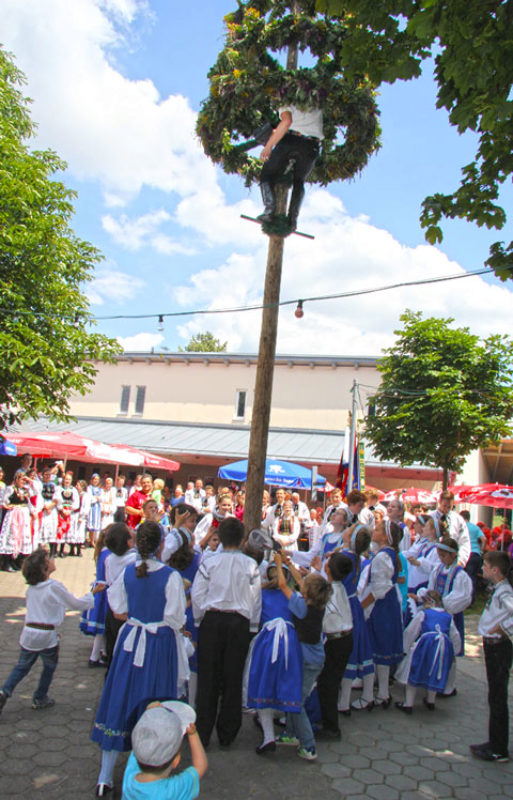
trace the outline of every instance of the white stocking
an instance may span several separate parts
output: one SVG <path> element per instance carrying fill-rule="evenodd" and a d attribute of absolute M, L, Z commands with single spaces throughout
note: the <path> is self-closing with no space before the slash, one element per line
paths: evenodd
<path fill-rule="evenodd" d="M 191 670 L 188 685 L 188 704 L 194 708 L 197 689 L 198 677 L 197 672 L 192 672 Z"/>
<path fill-rule="evenodd" d="M 416 687 L 415 687 L 407 683 L 405 690 L 405 698 L 404 705 L 407 707 L 413 707 L 415 702 L 416 691 Z"/>
<path fill-rule="evenodd" d="M 258 709 L 258 717 L 262 726 L 263 736 L 263 744 L 266 744 L 275 740 L 274 725 L 274 710 L 270 708 Z"/>
<path fill-rule="evenodd" d="M 373 673 L 367 674 L 363 677 L 363 683 L 362 698 L 369 703 L 373 701 L 374 697 L 374 680 L 375 676 L 373 671 Z"/>
<path fill-rule="evenodd" d="M 350 707 L 352 684 L 352 679 L 348 678 L 343 678 L 341 684 L 341 689 L 339 694 L 338 709 L 340 711 L 349 709 Z"/>
<path fill-rule="evenodd" d="M 102 783 L 107 784 L 112 787 L 114 783 L 113 776 L 117 759 L 120 751 L 114 750 L 107 751 L 102 749 L 101 751 L 102 757 L 100 771 L 98 778 L 98 784 Z"/>
<path fill-rule="evenodd" d="M 389 696 L 389 678 L 390 668 L 388 665 L 384 665 L 378 664 L 376 667 L 377 681 L 378 679 L 377 697 L 386 700 Z"/>
<path fill-rule="evenodd" d="M 93 646 L 90 658 L 91 661 L 98 661 L 101 653 L 105 646 L 105 638 L 104 634 L 96 634 L 94 638 Z"/>

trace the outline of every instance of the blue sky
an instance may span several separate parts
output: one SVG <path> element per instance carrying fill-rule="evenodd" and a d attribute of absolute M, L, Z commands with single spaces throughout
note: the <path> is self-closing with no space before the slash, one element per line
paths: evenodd
<path fill-rule="evenodd" d="M 240 212 L 259 213 L 258 191 L 248 192 L 237 177 L 225 175 L 208 161 L 194 135 L 195 114 L 208 91 L 207 72 L 223 45 L 223 15 L 234 8 L 235 0 L 201 0 L 194 4 L 165 0 L 0 0 L 3 45 L 14 54 L 28 81 L 27 93 L 33 100 L 33 115 L 39 126 L 37 146 L 53 147 L 69 164 L 63 180 L 77 191 L 75 230 L 98 247 L 106 257 L 88 291 L 92 312 L 99 318 L 117 315 L 152 314 L 252 305 L 261 301 L 267 243 L 257 227 L 240 219 Z M 281 294 L 284 300 L 456 274 L 481 267 L 491 242 L 509 236 L 461 222 L 444 223 L 445 241 L 436 249 L 426 244 L 418 220 L 421 200 L 428 194 L 457 187 L 460 167 L 471 160 L 476 145 L 473 135 L 460 136 L 448 125 L 446 111 L 435 111 L 435 88 L 428 64 L 420 80 L 382 87 L 379 101 L 383 131 L 382 148 L 357 180 L 308 189 L 300 226 L 316 235 L 314 243 L 292 237 L 287 240 Z M 407 307 L 437 316 L 450 316 L 480 335 L 509 332 L 513 309 L 512 287 L 491 278 L 472 277 L 433 286 L 396 290 L 352 300 L 305 303 L 305 318 L 296 321 L 291 306 L 280 311 L 278 352 L 377 355 L 383 346 L 391 345 L 401 312 Z M 157 320 L 100 320 L 99 329 L 119 338 L 127 349 L 174 348 L 185 345 L 192 334 L 209 328 L 234 351 L 254 352 L 258 347 L 259 311 L 206 317 L 192 316 L 166 320 L 164 332 L 157 331 Z M 506 211 L 513 212 L 513 195 L 510 183 L 502 195 Z"/>

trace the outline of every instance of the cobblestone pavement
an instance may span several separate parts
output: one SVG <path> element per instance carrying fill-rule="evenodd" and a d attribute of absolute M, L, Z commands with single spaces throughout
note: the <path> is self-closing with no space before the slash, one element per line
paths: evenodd
<path fill-rule="evenodd" d="M 513 762 L 502 764 L 480 762 L 471 757 L 467 745 L 487 739 L 486 681 L 476 629 L 476 617 L 469 617 L 466 657 L 458 660 L 458 696 L 438 703 L 435 714 L 420 706 L 410 718 L 395 709 L 354 712 L 351 718 L 341 717 L 342 742 L 318 744 L 319 761 L 311 764 L 298 759 L 292 747 L 261 757 L 254 754 L 259 737 L 249 715 L 245 715 L 243 729 L 230 752 L 222 752 L 214 742 L 208 751 L 209 771 L 202 782 L 201 795 L 216 800 L 306 800 L 312 798 L 327 800 L 445 800 L 452 797 L 458 800 L 496 800 L 513 797 Z M 78 613 L 70 612 L 62 628 L 60 662 L 50 692 L 57 702 L 54 708 L 34 712 L 29 706 L 38 675 L 39 665 L 19 686 L 0 717 L 0 798 L 32 798 L 46 800 L 52 798 L 93 798 L 99 761 L 99 750 L 88 738 L 103 681 L 103 670 L 87 668 L 92 639 L 78 632 Z M 21 575 L 0 573 L 1 646 L 0 657 L 0 681 L 4 681 L 18 657 L 18 636 L 23 622 L 25 585 Z M 59 559 L 55 577 L 76 594 L 84 594 L 94 575 L 92 551 L 86 551 L 84 558 Z M 119 787 L 126 756 L 121 758 L 115 775 Z M 400 686 L 392 690 L 395 699 L 403 699 Z"/>

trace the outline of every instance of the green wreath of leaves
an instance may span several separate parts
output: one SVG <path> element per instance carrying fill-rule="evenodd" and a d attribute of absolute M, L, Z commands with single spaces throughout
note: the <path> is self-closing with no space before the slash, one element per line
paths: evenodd
<path fill-rule="evenodd" d="M 307 0 L 300 1 L 301 15 L 290 14 L 290 2 L 263 0 L 249 0 L 225 18 L 227 29 L 226 46 L 209 72 L 210 94 L 201 107 L 197 122 L 197 131 L 207 155 L 227 172 L 243 175 L 247 186 L 260 178 L 261 162 L 240 147 L 241 143 L 251 138 L 252 132 L 266 121 L 276 124 L 278 120 L 277 107 L 292 105 L 300 108 L 319 107 L 323 110 L 324 138 L 320 158 L 309 177 L 308 182 L 326 185 L 333 181 L 351 178 L 365 166 L 371 154 L 379 148 L 379 114 L 372 85 L 364 77 L 348 81 L 340 71 L 340 50 L 346 31 L 343 21 L 327 19 L 315 12 L 314 3 Z M 308 51 L 318 61 L 313 67 L 286 70 L 272 54 L 295 44 L 301 52 Z"/>

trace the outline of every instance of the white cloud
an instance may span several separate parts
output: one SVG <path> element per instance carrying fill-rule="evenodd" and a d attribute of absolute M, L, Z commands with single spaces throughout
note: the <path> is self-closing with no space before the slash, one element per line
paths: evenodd
<path fill-rule="evenodd" d="M 95 278 L 91 283 L 85 286 L 84 291 L 91 304 L 102 305 L 106 302 L 114 302 L 121 304 L 137 296 L 138 292 L 145 286 L 145 282 L 137 277 L 115 269 L 97 269 Z"/>
<path fill-rule="evenodd" d="M 97 180 L 103 185 L 109 202 L 121 203 L 135 196 L 144 185 L 183 196 L 194 193 L 198 185 L 206 189 L 215 187 L 216 175 L 214 167 L 204 155 L 194 132 L 196 116 L 185 97 L 176 94 L 162 99 L 152 80 L 129 80 L 112 65 L 116 48 L 124 45 L 125 26 L 147 8 L 147 4 L 133 0 L 74 0 L 71 14 L 69 0 L 2 0 L 2 39 L 7 48 L 15 51 L 17 62 L 28 78 L 28 93 L 35 98 L 32 114 L 39 124 L 39 146 L 52 146 L 68 161 L 71 172 L 80 179 Z"/>
<path fill-rule="evenodd" d="M 393 330 L 400 327 L 400 316 L 406 308 L 423 311 L 424 316 L 453 317 L 458 326 L 468 326 L 474 334 L 485 337 L 491 333 L 510 333 L 513 310 L 513 294 L 505 287 L 488 284 L 479 277 L 466 277 L 450 282 L 404 287 L 358 296 L 304 303 L 305 316 L 299 320 L 294 317 L 295 304 L 280 309 L 277 351 L 283 353 L 377 355 L 394 341 Z M 337 294 L 451 275 L 465 275 L 464 270 L 436 248 L 424 245 L 413 248 L 404 246 L 389 233 L 373 226 L 366 217 L 352 218 L 347 214 L 341 201 L 325 189 L 309 189 L 303 210 L 300 228 L 317 236 L 311 243 L 292 235 L 286 240 L 282 277 L 281 300 L 288 300 Z M 266 257 L 265 248 L 251 254 L 234 254 L 218 269 L 204 270 L 192 276 L 189 285 L 175 288 L 175 298 L 183 307 L 202 306 L 209 308 L 223 308 L 261 303 Z M 178 330 L 184 339 L 201 330 L 209 329 L 217 337 L 228 342 L 228 349 L 254 352 L 258 347 L 261 312 L 247 312 L 211 317 L 196 317 Z M 488 311 L 494 309 L 492 329 Z"/>
<path fill-rule="evenodd" d="M 121 344 L 125 352 L 136 352 L 134 351 L 148 352 L 157 347 L 164 341 L 164 336 L 160 334 L 154 334 L 147 332 L 142 332 L 140 333 L 126 337 L 117 337 L 117 341 Z"/>
<path fill-rule="evenodd" d="M 159 231 L 160 226 L 172 219 L 167 211 L 162 209 L 142 215 L 132 220 L 125 213 L 116 219 L 111 215 L 103 215 L 102 220 L 103 229 L 110 234 L 116 243 L 124 248 L 134 251 L 139 250 L 143 247 L 153 247 L 157 252 L 168 255 L 173 253 L 192 254 L 194 250 L 175 241 L 170 236 Z"/>

